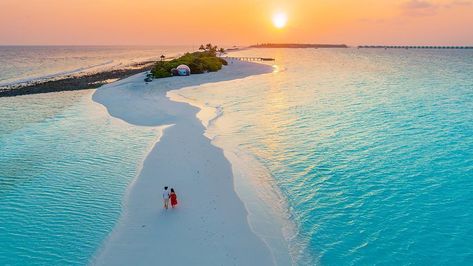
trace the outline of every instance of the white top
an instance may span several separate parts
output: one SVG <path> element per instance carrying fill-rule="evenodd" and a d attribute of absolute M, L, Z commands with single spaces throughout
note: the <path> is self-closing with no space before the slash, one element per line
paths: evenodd
<path fill-rule="evenodd" d="M 170 194 L 169 190 L 164 190 L 163 193 L 163 199 L 168 199 Z"/>

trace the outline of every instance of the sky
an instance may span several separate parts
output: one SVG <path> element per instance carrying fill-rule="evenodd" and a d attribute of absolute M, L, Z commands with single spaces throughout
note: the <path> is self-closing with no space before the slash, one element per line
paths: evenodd
<path fill-rule="evenodd" d="M 473 45 L 473 0 L 275 0 L 199 0 L 195 1 L 145 0 L 0 0 L 0 45 L 196 45 L 209 42 L 225 45 L 242 45 L 273 42 L 296 43 L 342 43 L 350 45 L 375 44 L 406 45 Z M 287 24 L 282 28 L 276 28 L 272 21 L 273 14 L 283 12 L 287 17 Z"/>

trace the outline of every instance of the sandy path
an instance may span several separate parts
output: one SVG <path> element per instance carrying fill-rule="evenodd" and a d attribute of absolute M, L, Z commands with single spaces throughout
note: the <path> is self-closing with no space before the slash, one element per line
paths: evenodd
<path fill-rule="evenodd" d="M 102 87 L 94 94 L 93 99 L 107 107 L 110 114 L 131 124 L 155 126 L 169 124 L 163 136 L 150 153 L 144 162 L 142 171 L 134 183 L 130 186 L 125 204 L 125 210 L 118 224 L 92 262 L 97 265 L 162 265 L 169 262 L 175 265 L 273 265 L 274 261 L 268 248 L 252 231 L 247 220 L 247 212 L 242 202 L 234 191 L 231 165 L 225 157 L 222 150 L 212 145 L 204 135 L 204 127 L 195 116 L 199 110 L 187 104 L 174 102 L 165 97 L 167 91 L 209 82 L 215 82 L 271 72 L 271 67 L 252 63 L 236 62 L 219 72 L 182 78 L 173 78 L 157 80 L 147 85 L 143 81 L 144 75 L 140 74 L 122 81 Z M 166 184 L 176 189 L 180 203 L 178 209 L 163 211 L 161 197 L 162 189 Z"/>

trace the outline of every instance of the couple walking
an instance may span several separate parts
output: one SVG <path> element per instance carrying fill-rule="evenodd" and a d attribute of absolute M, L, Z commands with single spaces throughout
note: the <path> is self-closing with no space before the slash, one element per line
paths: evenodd
<path fill-rule="evenodd" d="M 169 205 L 169 202 L 171 202 L 171 207 L 173 208 L 178 204 L 177 200 L 177 196 L 173 188 L 169 189 L 171 190 L 169 191 L 167 186 L 165 186 L 164 189 L 163 194 L 164 208 L 167 209 L 168 209 Z"/>

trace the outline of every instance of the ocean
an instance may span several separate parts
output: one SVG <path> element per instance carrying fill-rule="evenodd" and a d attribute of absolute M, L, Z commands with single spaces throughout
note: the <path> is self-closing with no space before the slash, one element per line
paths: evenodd
<path fill-rule="evenodd" d="M 104 239 L 112 230 L 122 211 L 122 203 L 128 186 L 137 175 L 144 159 L 161 134 L 160 128 L 135 127 L 109 116 L 103 107 L 93 102 L 91 98 L 92 91 L 73 92 L 33 95 L 10 98 L 0 98 L 0 192 L 0 265 L 85 265 L 95 253 Z"/>
<path fill-rule="evenodd" d="M 194 48 L 189 46 L 0 46 L 0 87 L 40 80 L 62 77 L 68 75 L 75 75 L 85 73 L 95 72 L 110 69 L 122 68 L 131 64 L 151 60 L 158 60 L 161 55 L 170 56 L 174 56 L 178 54 Z"/>
<path fill-rule="evenodd" d="M 85 265 L 97 251 L 120 217 L 127 189 L 139 172 L 142 162 L 161 135 L 161 128 L 133 126 L 108 115 L 105 107 L 92 101 L 93 90 L 85 90 L 22 96 L 0 99 L 0 265 Z M 188 49 L 180 47 L 48 47 L 0 47 L 0 83 L 14 84 L 28 80 L 38 80 L 70 73 L 97 71 L 96 65 L 106 68 L 116 67 L 160 56 L 180 53 Z"/>
<path fill-rule="evenodd" d="M 473 51 L 334 49 L 253 49 L 232 53 L 232 56 L 275 57 L 273 73 L 182 90 L 178 92 L 196 105 L 215 109 L 216 116 L 208 123 L 206 134 L 213 139 L 213 143 L 236 156 L 229 156 L 232 163 L 246 169 L 239 170 L 250 180 L 268 180 L 275 189 L 279 190 L 287 202 L 290 220 L 295 223 L 297 230 L 291 238 L 292 251 L 298 265 L 467 265 L 473 263 L 473 192 Z"/>
<path fill-rule="evenodd" d="M 282 195 L 288 218 L 296 228 L 288 238 L 297 265 L 412 265 L 467 265 L 473 263 L 473 192 L 473 51 L 463 50 L 278 49 L 252 49 L 231 53 L 232 56 L 275 57 L 273 73 L 194 87 L 178 91 L 195 104 L 214 109 L 216 116 L 208 121 L 206 134 L 216 146 L 222 147 L 232 163 L 246 179 L 264 182 Z M 0 98 L 0 265 L 83 265 L 88 263 L 119 218 L 127 188 L 139 172 L 142 161 L 161 133 L 161 128 L 132 126 L 108 115 L 102 106 L 91 101 L 92 90 Z M 19 65 L 1 63 L 16 61 L 13 53 L 0 52 L 0 82 L 12 83 L 107 65 L 121 48 L 113 48 L 105 58 L 97 59 L 109 48 L 52 48 L 38 57 L 35 51 L 45 47 L 26 48 Z M 167 52 L 157 49 L 151 53 L 131 49 L 122 56 L 128 62 L 140 54 L 151 57 Z M 78 51 L 67 52 L 67 56 L 57 57 L 58 49 L 82 49 L 78 58 L 71 55 Z M 265 199 L 265 190 L 258 190 Z"/>

